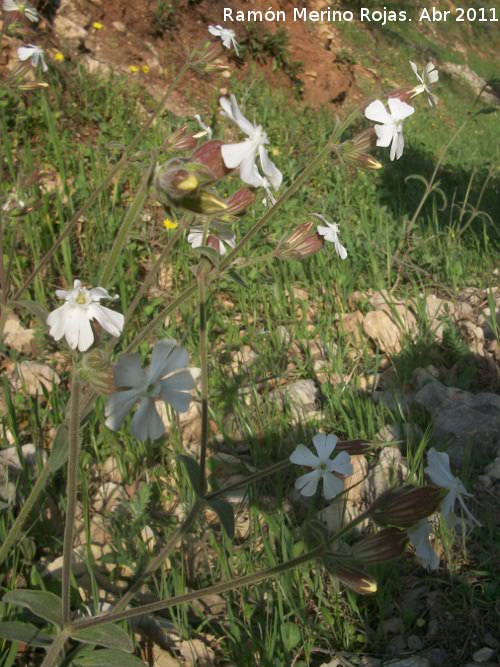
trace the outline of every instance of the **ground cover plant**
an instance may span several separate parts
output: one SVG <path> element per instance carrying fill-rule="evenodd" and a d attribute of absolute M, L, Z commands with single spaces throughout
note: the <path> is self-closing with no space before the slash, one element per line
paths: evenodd
<path fill-rule="evenodd" d="M 2 525 L 2 664 L 142 664 L 170 654 L 193 664 L 321 664 L 339 653 L 348 659 L 385 652 L 388 619 L 398 626 L 396 636 L 412 637 L 403 650 L 418 651 L 421 629 L 432 621 L 449 658 L 458 664 L 479 648 L 495 651 L 495 567 L 498 539 L 489 499 L 467 496 L 482 460 L 464 455 L 458 476 L 445 449 L 431 446 L 432 422 L 425 413 L 406 413 L 394 385 L 375 403 L 369 377 L 390 369 L 405 384 L 414 381 L 414 370 L 433 364 L 455 370 L 454 385 L 498 392 L 498 376 L 478 374 L 447 301 L 436 350 L 436 327 L 425 294 L 429 287 L 447 295 L 467 285 L 485 287 L 483 315 L 494 355 L 498 347 L 498 291 L 488 279 L 498 274 L 498 237 L 490 191 L 498 187 L 493 156 L 486 175 L 478 166 L 463 176 L 466 194 L 449 192 L 439 169 L 456 143 L 484 124 L 491 137 L 495 108 L 472 94 L 454 133 L 446 137 L 431 169 L 401 181 L 394 175 L 412 150 L 402 136 L 429 125 L 440 93 L 437 68 L 408 55 L 406 88 L 382 89 L 336 118 L 328 114 L 297 116 L 287 100 L 258 81 L 244 81 L 214 103 L 223 113 L 184 122 L 164 112 L 167 100 L 193 69 L 207 82 L 220 68 L 221 49 L 237 48 L 235 35 L 215 24 L 200 45 L 192 49 L 161 101 L 142 119 L 128 84 L 89 77 L 82 69 L 46 68 L 43 52 L 31 45 L 19 47 L 20 64 L 2 93 L 1 327 L 4 332 L 2 421 L 4 448 L 19 461 L 5 466 Z M 404 433 L 405 465 L 395 459 L 373 483 L 381 458 L 398 449 L 376 439 L 391 412 Z M 426 585 L 427 611 L 400 599 L 411 590 L 415 568 Z M 455 652 L 449 648 L 477 608 L 483 626 Z M 393 327 L 390 332 L 368 329 L 373 298 Z M 28 4 L 4 3 L 21 24 L 37 16 Z M 351 515 L 352 495 L 369 480 L 375 487 Z M 402 303 L 411 304 L 420 321 L 417 334 Z M 350 325 L 345 317 L 354 296 L 361 306 Z M 445 640 L 440 625 L 448 617 L 457 621 Z"/>

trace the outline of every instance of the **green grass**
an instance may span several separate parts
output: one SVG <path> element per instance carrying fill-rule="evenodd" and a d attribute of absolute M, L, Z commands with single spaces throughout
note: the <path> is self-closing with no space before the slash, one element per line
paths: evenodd
<path fill-rule="evenodd" d="M 327 162 L 282 210 L 251 249 L 251 256 L 269 251 L 285 233 L 317 211 L 340 224 L 341 238 L 349 250 L 348 261 L 341 263 L 330 248 L 304 262 L 258 264 L 241 272 L 248 289 L 223 281 L 209 308 L 211 419 L 223 434 L 231 417 L 245 436 L 251 463 L 260 469 L 287 456 L 296 444 L 314 433 L 313 426 L 292 426 L 288 413 L 259 398 L 255 389 L 265 379 L 315 379 L 308 343 L 317 339 L 338 351 L 329 358 L 329 371 L 355 378 L 343 389 L 327 384 L 321 386 L 324 420 L 316 426 L 329 428 L 341 437 L 372 439 L 384 424 L 395 420 L 384 406 L 374 404 L 356 390 L 356 375 L 377 372 L 381 361 L 364 350 L 353 360 L 349 343 L 338 331 L 335 314 L 350 311 L 347 301 L 353 291 L 392 287 L 400 266 L 391 259 L 402 234 L 402 223 L 410 218 L 421 196 L 421 185 L 403 178 L 413 172 L 429 178 L 435 154 L 458 124 L 472 99 L 444 81 L 440 88 L 441 106 L 434 116 L 421 100 L 418 114 L 407 123 L 407 149 L 401 161 L 376 174 L 345 171 Z M 498 592 L 491 552 L 499 544 L 492 525 L 467 537 L 467 551 L 453 547 L 451 573 L 427 577 L 410 558 L 377 570 L 381 587 L 372 599 L 338 591 L 320 567 L 308 566 L 270 582 L 228 595 L 227 618 L 214 619 L 192 609 L 174 609 L 165 615 L 182 638 L 197 632 L 215 635 L 220 656 L 239 665 L 316 665 L 337 651 L 384 653 L 383 619 L 392 615 L 407 591 L 418 581 L 438 593 L 440 619 L 451 609 L 456 616 L 457 635 L 468 626 L 471 610 L 481 609 L 484 628 L 494 628 L 495 596 Z M 16 288 L 52 244 L 67 221 L 106 174 L 120 151 L 112 142 L 127 144 L 141 126 L 136 93 L 127 80 L 101 81 L 65 64 L 46 92 L 20 96 L 10 91 L 1 98 L 0 119 L 6 164 L 2 194 L 37 170 L 60 175 L 59 186 L 47 188 L 48 176 L 21 192 L 37 208 L 7 227 L 7 247 L 18 237 L 12 280 Z M 159 537 L 170 534 L 178 521 L 163 508 L 177 498 L 188 508 L 192 494 L 173 457 L 183 451 L 178 432 L 149 446 L 136 442 L 125 429 L 115 434 L 103 427 L 103 403 L 100 399 L 84 429 L 80 473 L 87 530 L 93 511 L 87 500 L 99 489 L 102 464 L 113 455 L 126 485 L 138 481 L 142 487 L 116 518 L 107 517 L 113 538 L 107 560 L 116 567 L 113 576 L 120 579 L 122 568 L 143 566 L 148 554 L 139 529 L 146 523 Z M 201 521 L 197 534 L 212 555 L 210 563 L 203 557 L 192 576 L 179 549 L 171 558 L 171 576 L 159 573 L 150 584 L 160 597 L 182 593 L 187 585 L 200 586 L 270 566 L 295 555 L 301 547 L 299 521 L 283 501 L 294 484 L 291 472 L 250 492 L 248 538 L 231 544 L 218 527 Z M 488 287 L 500 257 L 498 227 L 480 217 L 459 237 L 457 209 L 441 211 L 432 197 L 420 216 L 412 242 L 411 262 L 398 286 L 399 298 L 418 298 L 419 291 L 443 293 L 442 285 L 452 292 L 466 286 Z M 35 282 L 29 296 L 47 308 L 55 308 L 54 290 L 78 277 L 97 285 L 103 264 L 140 179 L 140 169 L 132 164 L 85 216 L 78 231 Z M 298 113 L 284 94 L 267 89 L 262 81 L 245 81 L 235 92 L 268 131 L 274 158 L 289 184 L 324 143 L 336 122 L 328 112 Z M 110 287 L 120 295 L 120 310 L 125 311 L 146 272 L 145 267 L 166 244 L 169 233 L 160 225 L 164 214 L 151 190 L 145 209 L 120 259 Z M 4 588 L 58 586 L 36 569 L 42 554 L 50 560 L 60 555 L 61 539 L 44 510 L 32 517 L 25 537 L 16 547 L 1 578 Z M 450 204 L 456 187 L 456 202 L 462 199 L 472 170 L 476 169 L 479 188 L 486 160 L 494 160 L 500 120 L 493 115 L 481 117 L 448 157 L 441 180 Z M 68 397 L 67 370 L 61 369 L 62 386 L 37 399 L 11 395 L 13 407 L 2 417 L 3 427 L 12 431 L 18 443 L 48 444 L 50 428 L 61 422 Z M 174 336 L 190 351 L 193 366 L 198 364 L 198 339 L 195 303 L 187 303 L 150 337 Z M 429 358 L 424 322 L 416 344 L 409 344 L 395 362 L 402 381 Z M 191 280 L 192 255 L 183 239 L 173 257 L 172 285 L 167 300 Z M 161 144 L 179 121 L 166 113 L 142 142 L 140 160 L 147 166 L 147 151 Z M 240 376 L 238 388 L 229 373 L 230 358 L 246 343 L 259 353 L 256 362 Z M 156 297 L 144 303 L 123 339 L 123 346 L 162 308 L 163 298 Z M 47 491 L 56 516 L 64 516 L 64 476 L 58 473 Z M 493 179 L 484 200 L 486 210 L 493 213 L 498 197 L 498 180 Z M 237 226 L 238 237 L 256 221 L 264 208 L 259 204 Z M 282 325 L 303 351 L 291 353 L 276 334 Z M 460 358 L 463 351 L 451 332 L 448 344 L 449 364 Z M 405 634 L 420 634 L 417 616 L 405 615 Z M 63 348 L 44 335 L 49 358 Z M 0 521 L 0 541 L 5 534 L 12 515 L 5 513 Z M 242 400 L 237 388 L 253 389 L 249 406 Z M 2 619 L 12 619 L 17 612 L 0 603 Z M 0 665 L 12 664 L 10 650 L 4 645 Z M 33 481 L 27 472 L 20 484 L 23 495 Z M 307 300 L 294 296 L 293 287 L 307 290 Z M 415 474 L 421 474 L 421 460 L 416 452 Z M 2 347 L 4 360 L 17 355 Z M 19 313 L 27 324 L 30 316 L 20 308 Z M 144 356 L 150 350 L 149 342 L 140 347 Z"/>

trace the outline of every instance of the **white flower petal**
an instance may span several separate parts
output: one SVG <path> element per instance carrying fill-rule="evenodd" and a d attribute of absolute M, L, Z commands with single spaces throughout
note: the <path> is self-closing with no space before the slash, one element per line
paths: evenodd
<path fill-rule="evenodd" d="M 323 494 L 326 500 L 330 500 L 340 494 L 343 490 L 343 481 L 332 474 L 328 472 L 324 472 L 322 476 L 323 482 Z"/>
<path fill-rule="evenodd" d="M 243 114 L 239 108 L 235 95 L 230 95 L 231 108 L 232 112 L 232 117 L 234 121 L 242 131 L 250 137 L 252 137 L 255 132 L 256 128 Z"/>
<path fill-rule="evenodd" d="M 114 383 L 116 387 L 141 388 L 145 386 L 146 382 L 146 376 L 142 368 L 141 358 L 139 354 L 122 354 L 119 358 L 118 362 L 113 368 L 113 373 Z"/>
<path fill-rule="evenodd" d="M 411 106 L 397 98 L 388 98 L 388 104 L 391 114 L 393 120 L 398 121 L 403 120 L 414 113 L 415 109 Z"/>
<path fill-rule="evenodd" d="M 33 56 L 35 51 L 36 51 L 36 47 L 32 45 L 28 45 L 26 46 L 22 46 L 18 48 L 18 56 L 21 61 L 25 61 L 32 57 Z"/>
<path fill-rule="evenodd" d="M 114 337 L 119 337 L 123 329 L 124 323 L 124 318 L 123 314 L 116 312 L 97 303 L 91 303 L 87 309 L 90 319 L 95 319 L 100 324 L 102 328 Z"/>
<path fill-rule="evenodd" d="M 365 117 L 370 120 L 380 123 L 385 124 L 392 121 L 391 117 L 387 111 L 383 103 L 379 100 L 376 100 L 369 104 L 365 110 Z"/>
<path fill-rule="evenodd" d="M 311 497 L 315 494 L 321 474 L 319 470 L 314 470 L 301 476 L 296 480 L 295 484 L 295 488 L 300 491 L 301 494 L 307 497 Z"/>
<path fill-rule="evenodd" d="M 421 84 L 423 82 L 421 76 L 419 75 L 417 66 L 414 62 L 410 61 L 409 60 L 412 69 L 415 75 Z"/>
<path fill-rule="evenodd" d="M 151 365 L 147 375 L 149 383 L 153 383 L 164 377 L 167 373 L 172 372 L 187 365 L 188 359 L 187 352 L 182 348 L 178 347 L 176 341 L 172 339 L 164 339 L 157 342 L 153 349 Z M 179 360 L 181 364 L 176 363 L 177 359 L 177 355 L 176 350 L 182 352 Z"/>
<path fill-rule="evenodd" d="M 154 400 L 150 397 L 145 397 L 141 402 L 138 409 L 132 418 L 131 427 L 131 432 L 134 437 L 142 441 L 152 440 L 156 440 L 164 434 L 165 430 L 163 423 L 156 409 Z"/>
<path fill-rule="evenodd" d="M 46 322 L 49 327 L 49 334 L 57 341 L 61 339 L 64 335 L 66 330 L 67 313 L 67 309 L 70 308 L 69 304 L 65 303 L 48 315 Z"/>
<path fill-rule="evenodd" d="M 166 403 L 170 404 L 175 411 L 181 413 L 188 411 L 192 398 L 191 391 L 195 385 L 192 377 L 189 371 L 185 370 L 177 373 L 165 379 L 160 381 L 160 396 Z"/>
<path fill-rule="evenodd" d="M 337 237 L 334 242 L 335 248 L 338 255 L 344 261 L 347 257 L 347 251 L 345 247 L 341 244 Z"/>
<path fill-rule="evenodd" d="M 454 477 L 451 472 L 449 457 L 447 453 L 438 451 L 434 448 L 431 448 L 427 454 L 427 460 L 428 466 L 423 470 L 430 478 L 433 483 L 440 487 L 447 488 L 453 483 Z"/>
<path fill-rule="evenodd" d="M 290 462 L 301 466 L 312 467 L 314 468 L 320 464 L 320 459 L 316 456 L 303 444 L 299 444 L 292 453 L 289 458 Z"/>
<path fill-rule="evenodd" d="M 353 475 L 353 466 L 350 460 L 350 455 L 345 451 L 341 451 L 329 464 L 329 471 L 332 472 L 334 471 L 340 474 L 345 475 Z"/>
<path fill-rule="evenodd" d="M 267 151 L 265 147 L 261 144 L 259 147 L 259 152 L 262 168 L 264 173 L 275 190 L 276 190 L 281 186 L 283 178 L 282 174 L 278 168 L 274 164 L 270 159 Z"/>
<path fill-rule="evenodd" d="M 394 128 L 394 124 L 391 122 L 390 124 L 382 125 L 377 125 L 374 127 L 377 137 L 376 145 L 380 147 L 388 147 L 397 133 Z"/>
<path fill-rule="evenodd" d="M 118 430 L 126 417 L 128 413 L 141 396 L 142 391 L 139 389 L 130 389 L 125 391 L 118 391 L 112 394 L 108 398 L 105 406 L 106 426 L 114 431 Z"/>

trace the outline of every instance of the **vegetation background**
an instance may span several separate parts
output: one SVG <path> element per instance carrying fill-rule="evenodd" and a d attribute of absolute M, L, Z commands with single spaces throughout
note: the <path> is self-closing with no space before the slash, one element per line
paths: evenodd
<path fill-rule="evenodd" d="M 242 272 L 247 288 L 222 282 L 210 308 L 212 476 L 214 486 L 283 458 L 320 427 L 340 436 L 388 443 L 387 424 L 401 427 L 391 446 L 400 447 L 413 474 L 422 474 L 422 454 L 429 441 L 432 420 L 426 412 L 404 411 L 401 400 L 374 400 L 374 382 L 384 374 L 386 391 L 398 397 L 405 392 L 416 369 L 433 365 L 444 384 L 470 392 L 500 390 L 499 339 L 500 282 L 498 61 L 500 42 L 498 22 L 443 23 L 335 24 L 234 25 L 241 51 L 224 59 L 230 69 L 209 78 L 189 75 L 142 143 L 140 160 L 186 120 L 195 132 L 198 112 L 220 138 L 232 136 L 218 114 L 218 97 L 232 91 L 269 134 L 272 157 L 290 183 L 324 144 L 336 121 L 364 100 L 415 83 L 408 61 L 435 63 L 440 72 L 438 109 L 427 109 L 423 100 L 405 126 L 406 149 L 400 162 L 390 163 L 384 150 L 376 151 L 385 167 L 378 172 L 347 171 L 327 162 L 272 222 L 251 253 L 265 255 L 285 233 L 317 211 L 339 224 L 349 258 L 341 263 L 329 249 L 303 262 L 263 262 Z M 133 627 L 142 659 L 150 664 L 369 665 L 416 655 L 422 662 L 393 664 L 467 665 L 480 648 L 498 649 L 499 483 L 477 480 L 494 457 L 471 456 L 471 441 L 459 472 L 471 491 L 483 527 L 452 546 L 447 534 L 439 536 L 447 566 L 430 575 L 411 557 L 378 569 L 379 591 L 366 599 L 335 588 L 319 569 L 305 567 L 278 580 L 158 616 L 166 640 L 158 647 L 151 627 Z M 223 2 L 203 0 L 63 1 L 58 9 L 48 1 L 38 3 L 44 19 L 34 35 L 29 27 L 4 33 L 1 64 L 5 74 L 14 67 L 19 40 L 43 44 L 50 59 L 47 90 L 24 92 L 5 86 L 1 88 L 2 197 L 15 190 L 29 202 L 29 212 L 7 226 L 6 262 L 12 258 L 12 288 L 18 288 L 107 171 L 123 146 L 128 144 L 183 61 L 186 49 L 206 37 L 208 24 L 221 22 Z M 123 591 L 155 545 L 184 515 L 191 493 L 173 459 L 181 451 L 197 452 L 200 413 L 195 410 L 165 438 L 145 446 L 123 432 L 116 434 L 102 427 L 104 407 L 100 402 L 85 427 L 80 472 L 80 558 L 75 569 L 75 601 L 94 609 Z M 3 480 L 14 485 L 11 495 L 3 493 L 0 542 L 35 480 L 56 427 L 63 419 L 68 393 L 68 359 L 34 314 L 18 309 L 18 333 L 0 345 L 2 450 L 15 447 L 22 463 Z M 237 539 L 230 544 L 208 513 L 189 543 L 152 582 L 144 599 L 179 594 L 186 589 L 272 565 L 293 554 L 304 510 L 292 495 L 293 471 L 237 498 Z M 77 230 L 34 283 L 28 297 L 47 310 L 55 308 L 55 288 L 71 285 L 75 277 L 94 285 L 140 179 L 140 169 L 131 165 L 81 218 Z M 58 591 L 64 508 L 64 475 L 54 476 L 0 578 L 4 591 L 24 585 Z M 112 280 L 123 313 L 171 233 L 162 226 L 165 213 L 152 192 Z M 401 322 L 399 350 L 387 353 L 354 326 L 341 326 L 347 314 L 362 322 L 375 292 L 385 290 L 400 304 L 413 304 L 418 329 L 410 335 Z M 190 280 L 191 250 L 183 239 L 123 338 L 123 346 Z M 437 340 L 425 299 L 431 295 L 470 305 L 488 332 L 481 357 L 452 317 L 445 317 Z M 171 336 L 188 348 L 196 367 L 198 346 L 195 303 L 185 304 L 150 337 Z M 431 195 L 406 233 L 443 147 L 471 111 L 486 80 L 491 83 L 473 109 L 485 111 L 469 123 L 446 153 L 438 177 L 441 192 Z M 271 392 L 301 380 L 313 380 L 316 391 L 311 409 L 297 421 L 293 403 L 278 403 Z M 0 666 L 39 664 L 44 651 L 0 640 Z M 268 9 L 269 3 L 231 2 L 235 9 Z M 261 203 L 241 223 L 241 233 L 264 211 Z M 1 619 L 13 619 L 19 611 L 0 602 Z M 471 0 L 468 7 L 490 9 L 496 3 Z M 454 2 L 440 2 L 439 8 L 455 9 Z M 296 4 L 282 1 L 274 7 L 288 9 Z"/>

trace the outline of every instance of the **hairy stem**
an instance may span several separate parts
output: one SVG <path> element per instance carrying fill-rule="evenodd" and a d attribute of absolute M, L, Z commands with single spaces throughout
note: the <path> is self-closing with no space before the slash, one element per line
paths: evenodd
<path fill-rule="evenodd" d="M 199 303 L 199 329 L 200 351 L 201 381 L 201 405 L 202 409 L 201 428 L 200 471 L 201 469 L 199 495 L 205 494 L 206 476 L 206 460 L 208 444 L 208 366 L 207 333 L 206 294 L 205 279 L 202 268 L 198 281 Z M 205 263 L 202 260 L 201 264 Z"/>
<path fill-rule="evenodd" d="M 76 364 L 74 359 L 70 403 L 69 440 L 69 452 L 67 468 L 67 497 L 66 518 L 63 545 L 62 592 L 63 626 L 69 625 L 71 618 L 70 599 L 71 579 L 71 573 L 73 550 L 75 515 L 77 501 L 78 471 L 79 439 L 80 415 L 80 381 L 75 368 Z"/>
<path fill-rule="evenodd" d="M 65 644 L 68 639 L 68 634 L 62 630 L 55 638 L 53 642 L 50 646 L 40 667 L 51 667 L 56 664 Z"/>
<path fill-rule="evenodd" d="M 192 601 L 202 599 L 211 595 L 224 593 L 248 585 L 252 585 L 281 574 L 286 571 L 294 568 L 301 564 L 320 557 L 324 551 L 324 546 L 322 545 L 313 550 L 279 565 L 251 574 L 195 591 L 171 598 L 167 600 L 140 606 L 123 612 L 102 614 L 90 619 L 84 619 L 75 623 L 73 627 L 78 630 L 99 625 L 106 622 L 114 622 L 148 614 Z"/>

